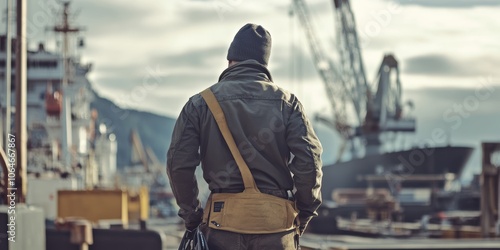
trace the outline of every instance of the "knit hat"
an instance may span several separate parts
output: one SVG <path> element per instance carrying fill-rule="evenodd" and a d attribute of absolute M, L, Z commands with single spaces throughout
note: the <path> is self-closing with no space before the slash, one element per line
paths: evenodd
<path fill-rule="evenodd" d="M 271 36 L 269 32 L 260 25 L 252 24 L 249 23 L 244 26 L 238 31 L 233 40 L 230 46 L 228 51 L 227 60 L 232 61 L 244 61 L 249 59 L 253 59 L 266 66 L 268 65 L 271 49 Z"/>

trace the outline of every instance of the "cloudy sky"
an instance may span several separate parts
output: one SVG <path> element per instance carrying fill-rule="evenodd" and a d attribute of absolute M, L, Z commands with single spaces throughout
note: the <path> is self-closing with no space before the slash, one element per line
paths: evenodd
<path fill-rule="evenodd" d="M 273 49 L 269 66 L 276 83 L 296 93 L 310 114 L 327 112 L 328 103 L 323 86 L 312 63 L 303 30 L 296 18 L 290 16 L 291 0 L 264 1 L 222 0 L 151 0 L 135 1 L 113 0 L 72 0 L 73 10 L 77 15 L 72 21 L 86 29 L 81 35 L 85 37 L 85 48 L 78 52 L 84 61 L 93 63 L 94 67 L 89 77 L 97 92 L 124 107 L 140 109 L 175 117 L 190 96 L 216 82 L 220 73 L 226 66 L 225 55 L 233 36 L 242 25 L 249 22 L 261 24 L 269 30 L 273 38 Z M 404 97 L 412 99 L 415 105 L 414 115 L 418 117 L 418 132 L 413 141 L 421 144 L 438 126 L 450 132 L 452 143 L 477 146 L 482 139 L 499 140 L 500 72 L 498 68 L 500 64 L 500 0 L 351 0 L 361 38 L 364 59 L 368 80 L 372 80 L 384 53 L 394 53 L 400 63 Z M 58 7 L 55 0 L 29 0 L 28 37 L 32 49 L 40 41 L 45 41 L 48 48 L 57 48 L 56 37 L 45 28 L 54 24 Z M 307 0 L 316 30 L 327 53 L 335 57 L 334 15 L 331 0 Z M 465 106 L 468 115 L 455 109 L 457 105 Z M 335 145 L 335 141 L 324 143 Z M 476 150 L 476 160 L 480 157 Z"/>

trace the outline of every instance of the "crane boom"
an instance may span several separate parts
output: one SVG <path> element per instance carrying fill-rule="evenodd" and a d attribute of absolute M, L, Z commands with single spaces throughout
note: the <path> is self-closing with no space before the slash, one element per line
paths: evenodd
<path fill-rule="evenodd" d="M 331 59 L 327 57 L 317 37 L 309 18 L 309 11 L 303 0 L 293 0 L 294 8 L 295 12 L 296 12 L 305 31 L 308 42 L 316 68 L 324 84 L 329 101 L 333 112 L 335 128 L 345 140 L 350 137 L 350 127 L 347 123 L 347 118 L 345 110 L 345 97 L 343 94 L 345 92 L 342 76 Z"/>
<path fill-rule="evenodd" d="M 356 114 L 357 122 L 361 124 L 367 104 L 369 100 L 370 91 L 367 83 L 363 60 L 357 32 L 354 14 L 351 8 L 349 0 L 333 0 L 336 14 L 337 49 L 340 56 L 340 70 L 344 77 L 344 83 L 347 89 L 347 94 L 350 98 L 353 104 Z"/>
<path fill-rule="evenodd" d="M 378 72 L 377 77 L 373 83 L 377 83 L 375 96 L 372 92 L 366 78 L 362 55 L 353 12 L 349 0 L 332 0 L 336 15 L 337 49 L 340 56 L 340 62 L 338 68 L 322 49 L 310 21 L 310 15 L 304 0 L 293 0 L 294 6 L 306 34 L 316 67 L 325 85 L 327 94 L 334 113 L 334 125 L 346 142 L 358 138 L 365 141 L 359 145 L 365 145 L 365 154 L 377 154 L 382 152 L 383 142 L 380 135 L 385 132 L 415 132 L 415 120 L 402 118 L 401 85 L 399 78 L 398 61 L 391 55 L 386 55 L 383 60 Z M 357 119 L 357 124 L 348 124 L 346 110 L 347 102 L 351 102 Z M 356 149 L 352 148 L 353 153 L 363 152 L 360 146 Z M 393 73 L 397 75 L 395 81 L 390 77 Z M 328 124 L 333 123 L 320 118 Z M 341 147 L 342 154 L 345 143 Z"/>

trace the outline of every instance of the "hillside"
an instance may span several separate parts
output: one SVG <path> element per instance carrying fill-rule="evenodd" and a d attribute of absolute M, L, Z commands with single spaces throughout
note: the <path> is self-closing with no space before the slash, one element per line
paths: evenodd
<path fill-rule="evenodd" d="M 170 143 L 172 131 L 175 124 L 174 119 L 147 112 L 129 109 L 122 109 L 109 100 L 100 96 L 94 92 L 95 97 L 90 107 L 97 109 L 99 115 L 98 122 L 101 124 L 106 124 L 108 130 L 116 135 L 118 148 L 117 151 L 117 167 L 122 168 L 130 165 L 131 161 L 131 154 L 132 146 L 130 142 L 130 136 L 132 129 L 136 129 L 141 139 L 144 148 L 151 147 L 158 158 L 161 162 L 166 162 L 166 152 Z"/>

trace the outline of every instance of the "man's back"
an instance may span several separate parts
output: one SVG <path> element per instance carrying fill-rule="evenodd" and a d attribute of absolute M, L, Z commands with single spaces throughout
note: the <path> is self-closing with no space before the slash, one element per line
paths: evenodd
<path fill-rule="evenodd" d="M 286 126 L 290 116 L 293 103 L 292 96 L 271 82 L 265 68 L 257 69 L 258 65 L 251 61 L 247 61 L 231 67 L 222 74 L 220 82 L 210 88 L 215 94 L 225 114 L 229 128 L 243 157 L 250 168 L 258 186 L 264 189 L 280 189 L 289 190 L 293 189 L 293 183 L 288 166 L 290 154 L 286 139 Z M 200 149 L 205 178 L 209 184 L 211 190 L 218 189 L 242 189 L 243 187 L 240 173 L 228 148 L 210 114 L 204 101 L 199 100 L 200 115 L 204 118 L 201 123 L 210 125 L 200 127 Z"/>
<path fill-rule="evenodd" d="M 316 210 L 321 202 L 320 186 L 322 174 L 321 169 L 321 159 L 322 147 L 311 126 L 300 103 L 295 96 L 280 88 L 272 82 L 272 78 L 266 67 L 270 48 L 265 30 L 260 26 L 248 24 L 240 30 L 229 50 L 228 59 L 251 58 L 239 61 L 230 61 L 230 65 L 221 75 L 218 83 L 210 87 L 221 107 L 225 115 L 229 129 L 234 138 L 240 152 L 251 171 L 258 188 L 263 192 L 283 198 L 295 188 L 295 201 L 299 214 L 300 229 L 303 230 L 311 218 L 316 215 Z M 179 214 L 184 220 L 187 229 L 192 229 L 200 224 L 202 213 L 201 204 L 197 198 L 198 190 L 194 170 L 201 162 L 204 177 L 212 192 L 232 193 L 243 191 L 243 184 L 240 172 L 220 131 L 215 120 L 206 103 L 200 95 L 196 94 L 187 102 L 177 120 L 167 158 L 167 170 L 175 197 L 180 208 Z M 220 235 L 207 241 L 218 249 L 228 249 L 224 242 L 236 236 L 219 230 L 210 230 L 203 224 L 206 235 Z M 269 236 L 272 241 L 281 242 L 280 238 L 293 238 L 293 231 Z M 290 242 L 286 240 L 287 244 L 272 249 L 290 249 Z M 262 46 L 257 51 L 254 59 L 252 55 L 255 51 L 247 49 Z M 249 45 L 248 41 L 253 39 L 257 42 Z"/>

